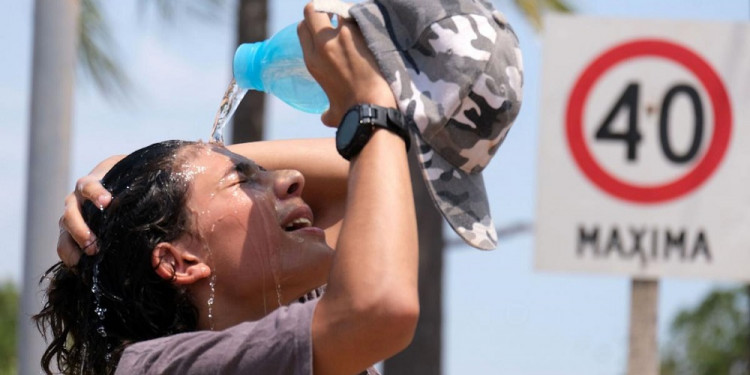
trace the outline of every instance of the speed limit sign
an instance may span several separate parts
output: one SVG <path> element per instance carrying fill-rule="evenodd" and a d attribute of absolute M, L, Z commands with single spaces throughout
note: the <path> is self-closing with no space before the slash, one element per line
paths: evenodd
<path fill-rule="evenodd" d="M 536 265 L 543 270 L 611 272 L 643 277 L 686 276 L 750 281 L 746 265 L 750 264 L 750 194 L 745 186 L 750 183 L 750 114 L 747 109 L 750 99 L 750 29 L 749 25 L 645 20 L 622 20 L 559 16 L 547 18 L 544 44 L 539 158 Z"/>
<path fill-rule="evenodd" d="M 583 72 L 574 85 L 568 103 L 566 117 L 566 132 L 568 144 L 577 164 L 590 180 L 612 195 L 627 200 L 646 203 L 659 202 L 679 197 L 690 192 L 708 179 L 722 160 L 728 144 L 732 121 L 731 110 L 727 93 L 723 82 L 711 66 L 698 54 L 674 42 L 658 39 L 633 39 L 615 46 L 598 56 Z M 682 68 L 693 74 L 698 82 L 677 81 L 663 89 L 664 93 L 658 112 L 652 115 L 659 130 L 655 135 L 664 160 L 676 167 L 688 164 L 692 166 L 678 178 L 646 186 L 615 177 L 599 164 L 589 150 L 586 142 L 583 117 L 583 109 L 594 84 L 606 73 L 620 64 L 645 58 L 664 59 L 665 64 L 674 64 L 676 68 Z M 638 163 L 639 150 L 643 140 L 639 112 L 641 87 L 647 83 L 634 78 L 625 84 L 621 94 L 616 96 L 614 102 L 597 127 L 593 143 L 619 141 L 625 149 L 625 160 L 629 163 Z M 681 97 L 686 101 L 688 121 L 670 120 L 673 107 Z M 677 150 L 671 138 L 671 125 L 679 129 L 680 133 L 687 134 L 689 139 L 684 150 Z M 704 142 L 706 121 L 704 109 L 707 105 L 714 108 L 712 122 L 714 131 L 710 141 Z M 616 130 L 615 120 L 620 112 L 624 112 L 626 127 L 621 130 Z M 648 168 L 648 161 L 642 159 L 641 165 Z M 706 95 L 699 95 L 699 88 L 706 90 Z M 708 98 L 709 103 L 703 103 L 703 98 Z M 702 161 L 695 162 L 700 155 Z M 702 148 L 706 150 L 699 155 Z"/>

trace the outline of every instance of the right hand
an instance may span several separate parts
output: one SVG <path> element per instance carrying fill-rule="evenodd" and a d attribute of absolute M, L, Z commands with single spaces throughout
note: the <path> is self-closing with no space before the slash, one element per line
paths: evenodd
<path fill-rule="evenodd" d="M 100 163 L 87 175 L 78 179 L 74 191 L 65 198 L 65 209 L 59 221 L 60 231 L 57 246 L 57 252 L 60 259 L 66 266 L 73 267 L 77 264 L 83 251 L 88 255 L 97 254 L 96 238 L 84 220 L 81 211 L 83 204 L 87 199 L 103 210 L 111 202 L 112 196 L 101 184 L 101 180 L 113 165 L 125 157 L 121 155 L 116 155 L 108 158 Z"/>
<path fill-rule="evenodd" d="M 356 104 L 368 103 L 388 107 L 396 108 L 396 102 L 389 84 L 381 74 L 375 59 L 355 21 L 350 19 L 339 18 L 337 27 L 333 26 L 328 14 L 316 12 L 312 3 L 308 3 L 304 10 L 304 18 L 297 29 L 307 68 L 328 96 L 330 107 L 320 118 L 325 125 L 334 127 L 338 125 L 343 116 L 349 108 Z"/>

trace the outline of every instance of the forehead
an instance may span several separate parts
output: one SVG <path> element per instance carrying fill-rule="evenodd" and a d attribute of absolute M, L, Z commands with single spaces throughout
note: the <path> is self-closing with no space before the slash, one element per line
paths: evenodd
<path fill-rule="evenodd" d="M 174 176 L 184 179 L 189 182 L 194 182 L 206 179 L 217 179 L 222 177 L 238 163 L 251 163 L 253 162 L 241 155 L 236 154 L 221 146 L 211 144 L 200 143 L 183 148 L 176 156 Z"/>
<path fill-rule="evenodd" d="M 182 167 L 188 167 L 191 165 L 201 165 L 209 163 L 217 163 L 232 164 L 240 162 L 253 162 L 241 155 L 234 153 L 222 146 L 206 143 L 198 143 L 184 148 L 176 155 L 176 161 L 178 170 Z"/>

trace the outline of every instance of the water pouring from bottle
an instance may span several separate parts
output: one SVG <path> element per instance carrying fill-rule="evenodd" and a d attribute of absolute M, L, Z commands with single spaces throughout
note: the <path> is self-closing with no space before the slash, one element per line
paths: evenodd
<path fill-rule="evenodd" d="M 223 129 L 236 110 L 248 90 L 240 88 L 233 78 L 222 99 L 218 110 L 214 120 L 210 137 L 210 142 L 224 145 Z"/>

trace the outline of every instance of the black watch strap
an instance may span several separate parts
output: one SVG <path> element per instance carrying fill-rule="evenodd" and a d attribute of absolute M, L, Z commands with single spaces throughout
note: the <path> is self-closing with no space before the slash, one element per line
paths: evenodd
<path fill-rule="evenodd" d="M 381 106 L 372 104 L 359 104 L 359 117 L 361 122 L 364 119 L 371 119 L 370 123 L 375 126 L 389 130 L 403 139 L 406 146 L 407 153 L 411 147 L 411 139 L 404 123 L 404 117 L 398 109 L 382 107 Z"/>
<path fill-rule="evenodd" d="M 371 125 L 384 128 L 398 135 L 404 140 L 407 152 L 408 152 L 410 148 L 411 140 L 402 115 L 401 112 L 394 108 L 388 108 L 370 104 L 359 104 L 360 119 L 371 119 Z"/>
<path fill-rule="evenodd" d="M 387 129 L 401 137 L 405 143 L 406 150 L 409 150 L 411 141 L 409 133 L 404 123 L 403 117 L 399 111 L 393 108 L 388 108 L 370 104 L 360 104 L 354 106 L 347 111 L 338 128 L 336 134 L 336 144 L 337 150 L 341 156 L 348 160 L 357 155 L 369 141 L 376 127 Z"/>

